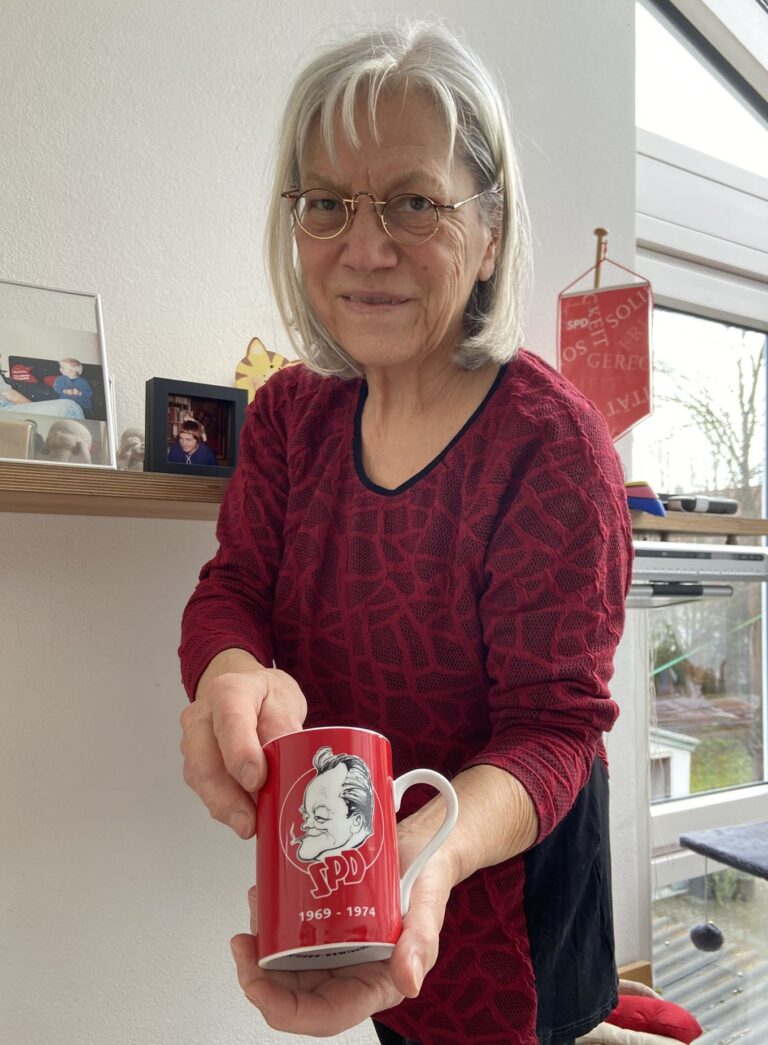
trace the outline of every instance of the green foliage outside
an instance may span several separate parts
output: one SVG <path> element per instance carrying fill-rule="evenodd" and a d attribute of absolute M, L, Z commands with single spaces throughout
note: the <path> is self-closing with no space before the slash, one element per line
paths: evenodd
<path fill-rule="evenodd" d="M 753 760 L 743 743 L 735 737 L 711 737 L 703 739 L 693 753 L 691 760 L 691 792 L 695 793 L 754 782 L 754 773 Z"/>
<path fill-rule="evenodd" d="M 739 898 L 740 892 L 740 873 L 731 868 L 726 868 L 720 871 L 711 874 L 710 889 L 718 905 L 723 907 Z"/>

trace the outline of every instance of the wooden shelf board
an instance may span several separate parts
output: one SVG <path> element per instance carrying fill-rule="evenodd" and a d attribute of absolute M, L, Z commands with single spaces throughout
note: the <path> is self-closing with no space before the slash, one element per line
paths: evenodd
<path fill-rule="evenodd" d="M 220 503 L 227 483 L 227 479 L 161 473 L 127 472 L 96 468 L 59 466 L 18 462 L 0 462 L 0 512 L 82 515 L 210 521 L 216 519 Z M 663 539 L 668 534 L 713 535 L 731 539 L 744 536 L 757 537 L 768 535 L 768 520 L 733 516 L 676 512 L 660 518 L 634 509 L 631 513 L 634 533 Z"/>
<path fill-rule="evenodd" d="M 215 520 L 227 479 L 159 473 L 126 472 L 84 467 L 63 467 L 5 462 L 0 465 L 0 511 L 17 512 L 190 520 Z"/>
<path fill-rule="evenodd" d="M 631 513 L 634 533 L 665 534 L 686 534 L 704 536 L 708 535 L 721 536 L 732 538 L 746 536 L 758 537 L 768 535 L 768 520 L 734 515 L 721 515 L 701 513 L 670 512 L 664 517 L 656 516 L 632 509 Z"/>

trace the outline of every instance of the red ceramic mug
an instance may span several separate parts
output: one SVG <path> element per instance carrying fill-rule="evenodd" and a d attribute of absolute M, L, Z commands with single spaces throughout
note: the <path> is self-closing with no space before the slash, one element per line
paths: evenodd
<path fill-rule="evenodd" d="M 454 828 L 458 812 L 457 794 L 444 776 L 427 769 L 416 769 L 393 780 L 390 742 L 383 735 L 362 728 L 328 727 L 289 733 L 264 744 L 268 774 L 257 803 L 257 867 L 259 966 L 275 970 L 334 968 L 389 958 L 400 935 L 413 884 L 429 858 Z M 431 785 L 444 795 L 448 811 L 438 831 L 400 878 L 395 814 L 406 789 L 417 783 Z"/>

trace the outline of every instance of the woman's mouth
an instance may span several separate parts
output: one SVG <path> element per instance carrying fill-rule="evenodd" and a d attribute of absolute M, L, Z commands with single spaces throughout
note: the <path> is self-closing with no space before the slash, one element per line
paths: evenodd
<path fill-rule="evenodd" d="M 342 295 L 342 299 L 354 308 L 364 309 L 394 307 L 399 306 L 406 303 L 409 299 L 405 297 L 381 293 L 355 293 L 351 294 Z"/>

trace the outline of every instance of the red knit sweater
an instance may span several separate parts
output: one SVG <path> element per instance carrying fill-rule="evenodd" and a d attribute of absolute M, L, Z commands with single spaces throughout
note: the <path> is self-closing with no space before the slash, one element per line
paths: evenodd
<path fill-rule="evenodd" d="M 577 797 L 592 807 L 593 762 L 618 712 L 608 690 L 630 576 L 631 532 L 621 468 L 601 416 L 569 383 L 537 357 L 523 350 L 500 373 L 481 406 L 436 460 L 395 491 L 378 487 L 365 476 L 360 449 L 360 421 L 366 384 L 319 377 L 300 365 L 277 372 L 259 392 L 246 417 L 238 466 L 227 488 L 218 524 L 219 552 L 205 567 L 185 613 L 180 654 L 184 683 L 191 698 L 206 664 L 220 651 L 236 646 L 296 677 L 309 703 L 307 726 L 349 723 L 381 731 L 392 740 L 395 776 L 422 765 L 451 776 L 472 765 L 491 764 L 512 773 L 525 785 L 536 807 L 541 842 L 559 828 L 556 844 L 532 849 L 535 858 L 550 852 L 562 875 Z M 546 896 L 543 902 L 558 922 L 554 932 L 530 925 L 547 917 L 526 892 L 533 869 L 522 856 L 474 875 L 455 889 L 449 903 L 438 960 L 419 996 L 382 1015 L 383 1022 L 426 1045 L 558 1043 L 596 1024 L 613 1003 L 610 964 L 592 1001 L 582 986 L 569 1009 L 543 981 L 545 964 L 557 957 L 551 976 L 573 971 L 575 940 L 564 938 L 573 896 L 558 915 Z M 607 825 L 578 808 L 579 845 L 589 833 L 604 865 L 607 859 Z M 426 798 L 415 789 L 406 794 L 405 816 Z M 605 895 L 610 867 L 598 876 Z M 537 864 L 538 882 L 548 880 Z"/>

